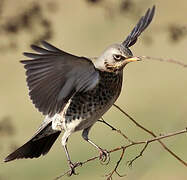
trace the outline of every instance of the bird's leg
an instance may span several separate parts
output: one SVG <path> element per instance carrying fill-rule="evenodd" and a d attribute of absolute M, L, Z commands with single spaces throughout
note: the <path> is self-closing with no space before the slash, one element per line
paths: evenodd
<path fill-rule="evenodd" d="M 66 154 L 67 160 L 69 164 L 70 169 L 69 176 L 73 175 L 71 174 L 77 175 L 75 171 L 75 168 L 81 164 L 79 163 L 72 163 L 71 159 L 70 158 L 69 151 L 68 153 L 67 145 L 68 137 L 69 137 L 71 133 L 67 131 L 68 132 L 65 132 L 62 138 L 62 145 L 64 148 Z"/>
<path fill-rule="evenodd" d="M 91 141 L 88 137 L 89 131 L 91 128 L 91 126 L 83 130 L 82 135 L 83 139 L 90 143 L 91 145 L 98 149 L 100 154 L 100 158 L 99 158 L 102 162 L 106 162 L 107 158 L 108 159 L 107 164 L 109 163 L 110 159 L 109 152 L 108 154 L 107 150 L 103 149 Z"/>

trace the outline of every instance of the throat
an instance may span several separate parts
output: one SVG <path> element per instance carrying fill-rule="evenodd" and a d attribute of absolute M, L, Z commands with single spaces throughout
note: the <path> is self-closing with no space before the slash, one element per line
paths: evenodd
<path fill-rule="evenodd" d="M 112 91 L 116 91 L 120 90 L 121 92 L 121 88 L 123 79 L 123 71 L 109 72 L 103 71 L 98 72 L 100 73 L 101 80 L 100 81 L 100 86 L 102 86 L 102 88 L 108 90 Z"/>

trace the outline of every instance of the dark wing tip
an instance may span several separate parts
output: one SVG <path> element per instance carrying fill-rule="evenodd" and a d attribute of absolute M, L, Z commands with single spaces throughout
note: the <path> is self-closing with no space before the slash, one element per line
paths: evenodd
<path fill-rule="evenodd" d="M 7 162 L 11 161 L 7 156 L 3 161 L 3 162 Z"/>
<path fill-rule="evenodd" d="M 54 52 L 58 53 L 62 53 L 63 51 L 57 48 L 51 44 L 46 41 L 42 40 L 44 41 L 41 41 L 41 43 L 43 46 L 44 47 L 48 50 Z"/>
<path fill-rule="evenodd" d="M 45 41 L 41 41 L 41 45 L 43 46 L 38 46 L 33 44 L 30 46 L 32 50 L 36 51 L 34 53 L 24 52 L 23 55 L 25 56 L 33 59 L 40 58 L 52 55 L 56 55 L 59 54 L 57 55 L 64 53 L 63 51 L 57 48 L 49 43 Z"/>
<path fill-rule="evenodd" d="M 17 157 L 13 157 L 12 154 L 9 155 L 2 161 L 6 163 L 7 162 L 14 161 L 12 160 L 19 159 Z"/>
<path fill-rule="evenodd" d="M 154 14 L 156 7 L 156 5 L 153 5 L 152 10 Z"/>
<path fill-rule="evenodd" d="M 28 64 L 27 63 L 28 60 L 20 60 L 20 63 L 24 64 Z"/>
<path fill-rule="evenodd" d="M 142 16 L 136 25 L 131 32 L 127 37 L 123 43 L 122 44 L 123 46 L 128 47 L 129 47 L 135 44 L 137 40 L 137 39 L 140 35 L 148 26 L 151 22 L 155 13 L 155 9 L 156 7 L 154 4 L 153 6 L 150 10 L 150 7 L 146 12 L 144 16 Z"/>
<path fill-rule="evenodd" d="M 23 52 L 23 55 L 29 58 L 34 58 L 32 59 L 36 58 L 37 54 L 39 57 L 39 54 L 31 53 L 27 52 Z"/>
<path fill-rule="evenodd" d="M 23 55 L 31 59 L 29 60 L 22 60 L 20 62 L 20 63 L 25 64 L 30 63 L 30 60 L 31 60 L 35 60 L 48 58 L 53 57 L 59 55 L 66 54 L 68 54 L 63 51 L 57 48 L 49 43 L 45 41 L 41 41 L 41 45 L 43 46 L 38 46 L 33 44 L 30 46 L 33 51 L 34 49 L 34 52 L 33 53 L 27 52 L 23 52 Z"/>

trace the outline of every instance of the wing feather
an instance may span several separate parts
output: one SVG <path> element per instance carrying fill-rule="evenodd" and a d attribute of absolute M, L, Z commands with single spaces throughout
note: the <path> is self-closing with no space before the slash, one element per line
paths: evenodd
<path fill-rule="evenodd" d="M 95 87 L 99 81 L 99 74 L 90 60 L 84 57 L 80 57 L 69 54 L 44 41 L 42 43 L 43 47 L 39 47 L 35 45 L 31 45 L 31 48 L 37 52 L 35 53 L 24 53 L 25 57 L 26 56 L 32 59 L 30 60 L 24 60 L 20 62 L 23 63 L 26 70 L 27 82 L 29 89 L 29 95 L 35 107 L 45 115 L 52 116 L 57 113 L 60 113 L 68 101 L 75 93 L 80 92 L 84 92 L 89 90 Z"/>
<path fill-rule="evenodd" d="M 123 43 L 122 43 L 124 47 L 129 47 L 135 44 L 137 40 L 140 35 L 148 26 L 151 22 L 153 18 L 155 11 L 155 6 L 153 6 L 152 9 L 148 9 L 144 16 L 142 16 L 136 25 L 131 32 L 127 37 Z"/>

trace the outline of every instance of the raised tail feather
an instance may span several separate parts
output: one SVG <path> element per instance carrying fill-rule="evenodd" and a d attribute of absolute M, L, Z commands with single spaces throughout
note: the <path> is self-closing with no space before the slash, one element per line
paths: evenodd
<path fill-rule="evenodd" d="M 46 131 L 50 130 L 49 129 L 53 132 L 51 125 L 53 123 L 49 123 L 46 127 L 43 128 L 36 134 L 27 142 L 5 158 L 4 161 L 5 162 L 11 161 L 16 159 L 27 158 L 36 158 L 40 156 L 40 155 L 44 155 L 49 152 L 50 148 L 51 148 L 55 141 L 58 137 L 60 133 L 60 131 L 54 131 L 54 133 L 50 133 L 47 135 Z"/>

